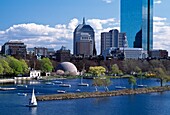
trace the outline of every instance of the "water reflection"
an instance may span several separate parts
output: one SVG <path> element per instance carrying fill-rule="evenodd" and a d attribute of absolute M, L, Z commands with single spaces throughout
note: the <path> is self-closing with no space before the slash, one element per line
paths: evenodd
<path fill-rule="evenodd" d="M 109 102 L 110 98 L 109 100 L 109 97 L 103 97 L 101 98 L 94 98 L 94 104 L 96 105 L 104 103 Z"/>
<path fill-rule="evenodd" d="M 31 113 L 31 115 L 37 115 L 37 107 L 30 107 L 29 110 Z"/>

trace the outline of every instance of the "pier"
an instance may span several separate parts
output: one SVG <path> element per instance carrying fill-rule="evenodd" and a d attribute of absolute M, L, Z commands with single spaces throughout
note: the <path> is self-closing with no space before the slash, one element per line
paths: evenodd
<path fill-rule="evenodd" d="M 133 89 L 135 90 L 127 89 L 119 90 L 104 92 L 89 92 L 75 93 L 61 94 L 45 95 L 41 96 L 37 96 L 37 100 L 40 101 L 58 100 L 76 99 L 87 98 L 92 98 L 105 97 L 126 95 L 144 94 L 148 93 L 152 93 L 161 92 L 168 91 L 170 90 L 170 86 L 164 86 L 162 87 L 157 87 L 143 88 Z"/>

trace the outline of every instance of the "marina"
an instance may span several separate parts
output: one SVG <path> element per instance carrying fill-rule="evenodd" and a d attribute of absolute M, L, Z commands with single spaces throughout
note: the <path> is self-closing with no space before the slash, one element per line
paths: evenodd
<path fill-rule="evenodd" d="M 31 81 L 21 85 L 26 85 L 29 87 L 25 88 L 26 87 L 20 88 L 16 86 L 22 84 L 11 84 L 7 85 L 1 84 L 1 87 L 5 88 L 17 88 L 13 90 L 0 91 L 0 102 L 4 105 L 3 110 L 0 114 L 9 114 L 13 113 L 16 115 L 24 113 L 24 115 L 31 115 L 29 114 L 35 115 L 39 114 L 44 115 L 50 114 L 55 114 L 57 111 L 57 114 L 68 114 L 68 115 L 77 113 L 82 115 L 91 114 L 96 114 L 101 115 L 106 114 L 110 115 L 114 112 L 117 115 L 132 114 L 136 114 L 140 115 L 137 108 L 141 108 L 145 106 L 148 109 L 152 109 L 152 111 L 146 111 L 144 108 L 141 115 L 148 113 L 156 115 L 157 111 L 161 109 L 163 112 L 165 109 L 155 102 L 159 101 L 159 103 L 165 103 L 164 107 L 169 108 L 169 98 L 165 98 L 170 96 L 170 92 L 168 91 L 159 92 L 155 91 L 146 94 L 145 90 L 136 86 L 136 90 L 142 91 L 140 94 L 128 94 L 128 89 L 130 89 L 130 85 L 128 83 L 127 79 L 123 79 L 120 84 L 116 79 L 111 79 L 112 84 L 108 87 L 111 93 L 106 93 L 103 87 L 98 87 L 99 92 L 95 92 L 94 86 L 92 86 L 93 80 L 89 79 L 83 79 L 84 83 L 88 83 L 90 87 L 82 87 L 77 85 L 80 81 L 80 79 L 64 79 L 64 83 L 72 85 L 69 87 L 59 87 L 60 84 L 52 85 L 46 85 L 44 81 L 42 81 L 38 84 L 32 84 L 32 81 Z M 151 87 L 160 86 L 159 82 L 155 79 L 145 79 L 142 83 L 147 85 L 147 88 Z M 37 107 L 25 107 L 29 104 L 29 100 L 32 95 L 32 91 L 33 87 L 35 90 L 35 94 L 37 101 Z M 121 86 L 126 86 L 126 89 L 116 89 L 115 87 L 117 83 Z M 17 94 L 19 93 L 24 94 L 25 92 L 28 96 L 21 96 Z M 134 107 L 133 113 L 131 113 L 129 106 Z M 155 106 L 146 106 L 151 103 Z M 54 99 L 58 95 L 59 100 Z M 166 88 L 170 84 L 168 81 Z M 52 100 L 51 98 L 52 94 L 54 96 Z M 56 80 L 52 80 L 48 82 L 52 82 Z M 116 96 L 113 96 L 114 92 Z M 81 111 L 83 107 L 84 111 Z M 86 111 L 90 109 L 90 112 Z M 60 95 L 65 95 L 63 96 L 60 97 Z M 9 107 L 11 108 L 9 112 Z M 126 94 L 124 94 L 126 90 Z M 79 98 L 76 97 L 79 96 Z"/>

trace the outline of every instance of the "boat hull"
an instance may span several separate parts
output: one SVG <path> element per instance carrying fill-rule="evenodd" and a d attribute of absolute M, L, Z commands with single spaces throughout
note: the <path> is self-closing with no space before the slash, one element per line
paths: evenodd
<path fill-rule="evenodd" d="M 26 107 L 37 107 L 37 105 L 26 105 Z"/>

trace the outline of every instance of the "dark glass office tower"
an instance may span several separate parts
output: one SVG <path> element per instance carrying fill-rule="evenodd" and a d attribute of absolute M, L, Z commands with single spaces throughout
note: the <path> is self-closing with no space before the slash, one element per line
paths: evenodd
<path fill-rule="evenodd" d="M 121 28 L 121 32 L 126 32 L 126 34 L 128 42 L 129 47 L 134 47 L 134 44 L 140 42 L 135 41 L 135 37 L 137 34 L 137 33 L 141 31 L 142 28 L 142 40 L 141 45 L 143 49 L 148 51 L 153 48 L 153 0 L 121 0 L 120 2 L 121 8 L 120 7 L 121 16 L 120 14 L 121 22 L 120 21 Z"/>

